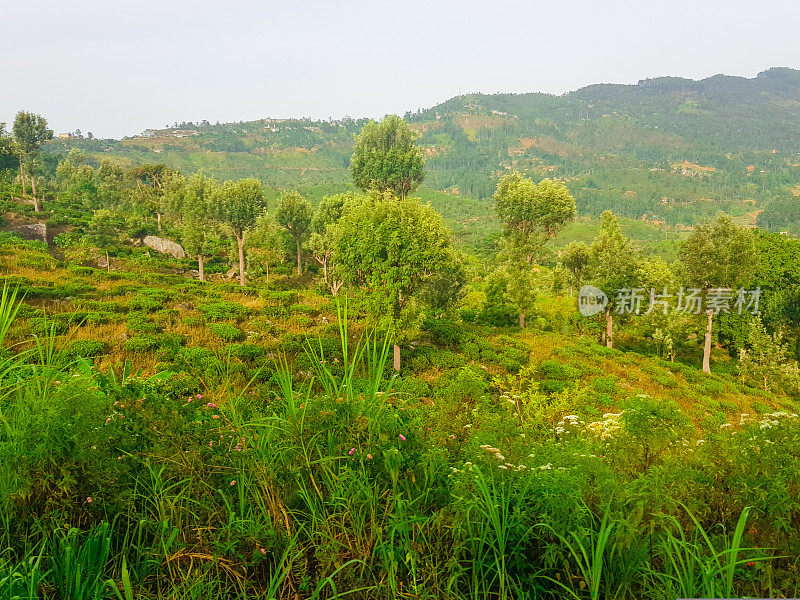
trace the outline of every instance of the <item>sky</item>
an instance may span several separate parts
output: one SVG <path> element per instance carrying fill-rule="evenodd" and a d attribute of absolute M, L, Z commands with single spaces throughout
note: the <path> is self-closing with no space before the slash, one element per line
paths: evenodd
<path fill-rule="evenodd" d="M 720 73 L 750 77 L 771 66 L 800 67 L 800 3 L 796 0 L 696 0 L 686 3 L 654 1 L 512 0 L 406 0 L 402 2 L 378 0 L 72 0 L 0 0 L 0 121 L 11 122 L 19 109 L 43 114 L 57 133 L 78 130 L 100 137 L 120 137 L 182 121 L 234 122 L 270 117 L 374 117 L 426 108 L 465 92 L 543 92 L 560 94 L 594 83 L 633 83 L 648 77 L 667 75 L 701 78 Z"/>

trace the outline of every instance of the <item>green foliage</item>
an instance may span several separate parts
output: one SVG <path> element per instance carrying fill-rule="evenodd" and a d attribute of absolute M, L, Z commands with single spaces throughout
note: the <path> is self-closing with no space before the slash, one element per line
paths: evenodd
<path fill-rule="evenodd" d="M 64 348 L 62 352 L 64 356 L 73 359 L 80 357 L 88 358 L 95 357 L 104 353 L 108 350 L 108 344 L 104 341 L 83 339 L 81 340 L 73 340 Z"/>
<path fill-rule="evenodd" d="M 243 339 L 244 335 L 242 331 L 229 323 L 209 323 L 208 328 L 218 337 L 222 340 L 228 342 L 234 342 Z"/>
<path fill-rule="evenodd" d="M 388 191 L 403 199 L 415 190 L 425 177 L 422 149 L 416 145 L 418 134 L 413 130 L 397 115 L 389 115 L 380 124 L 371 121 L 363 127 L 356 139 L 350 163 L 350 169 L 354 184 L 364 191 L 376 190 L 383 193 Z"/>
<path fill-rule="evenodd" d="M 202 313 L 205 318 L 210 321 L 237 320 L 243 319 L 250 312 L 247 308 L 240 304 L 231 302 L 218 301 L 198 306 L 197 310 Z"/>
<path fill-rule="evenodd" d="M 738 370 L 743 379 L 754 382 L 765 390 L 780 388 L 797 391 L 800 384 L 800 372 L 797 362 L 788 357 L 789 350 L 783 342 L 783 336 L 779 331 L 772 335 L 767 332 L 759 317 L 751 319 L 746 346 L 739 349 L 739 357 Z"/>

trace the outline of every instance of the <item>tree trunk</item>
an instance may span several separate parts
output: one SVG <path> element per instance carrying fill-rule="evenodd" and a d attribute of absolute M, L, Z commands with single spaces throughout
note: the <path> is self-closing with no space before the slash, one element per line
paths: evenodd
<path fill-rule="evenodd" d="M 269 284 L 269 262 L 267 259 L 266 264 L 266 278 L 265 283 L 267 287 Z"/>
<path fill-rule="evenodd" d="M 110 272 L 110 259 L 108 251 L 106 251 L 107 265 L 107 272 L 111 273 Z"/>
<path fill-rule="evenodd" d="M 296 237 L 297 257 L 297 274 L 299 277 L 302 273 L 302 269 L 301 262 L 302 258 L 301 253 L 301 248 L 300 239 Z"/>
<path fill-rule="evenodd" d="M 204 268 L 204 258 L 202 254 L 198 254 L 199 279 L 201 281 L 205 281 Z"/>
<path fill-rule="evenodd" d="M 520 310 L 519 319 L 519 327 L 521 328 L 525 328 L 525 314 L 524 310 Z"/>
<path fill-rule="evenodd" d="M 162 217 L 161 212 L 157 212 L 157 224 L 158 232 L 161 233 L 162 231 Z"/>
<path fill-rule="evenodd" d="M 31 181 L 32 195 L 34 203 L 34 211 L 38 213 L 40 210 L 39 204 L 36 192 L 35 181 L 35 176 L 31 173 L 30 179 Z"/>
<path fill-rule="evenodd" d="M 609 348 L 613 348 L 613 316 L 610 308 L 606 308 L 606 345 Z"/>
<path fill-rule="evenodd" d="M 712 331 L 713 311 L 707 311 L 708 319 L 705 336 L 703 354 L 703 360 L 702 369 L 704 373 L 710 373 L 710 359 L 712 336 Z"/>
<path fill-rule="evenodd" d="M 25 198 L 27 197 L 26 184 L 26 179 L 21 156 L 19 160 L 20 163 L 19 172 L 22 185 L 22 197 Z"/>
<path fill-rule="evenodd" d="M 393 366 L 395 371 L 399 372 L 401 365 L 401 360 L 400 349 L 399 345 L 395 344 L 394 347 Z"/>
<path fill-rule="evenodd" d="M 243 233 L 241 236 L 237 236 L 238 247 L 239 257 L 239 272 L 240 286 L 244 287 L 246 285 L 245 276 L 245 266 L 244 245 L 245 241 Z"/>

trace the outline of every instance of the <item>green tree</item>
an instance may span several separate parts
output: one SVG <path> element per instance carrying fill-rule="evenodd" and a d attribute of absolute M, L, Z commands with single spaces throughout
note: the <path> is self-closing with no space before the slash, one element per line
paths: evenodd
<path fill-rule="evenodd" d="M 130 174 L 135 182 L 137 202 L 146 209 L 148 213 L 156 213 L 158 233 L 162 233 L 162 219 L 165 191 L 165 182 L 173 172 L 163 164 L 144 164 L 130 169 Z"/>
<path fill-rule="evenodd" d="M 559 257 L 562 268 L 567 272 L 569 283 L 572 289 L 576 289 L 580 287 L 585 280 L 587 275 L 587 271 L 591 261 L 591 252 L 590 248 L 586 243 L 579 241 L 573 241 L 564 248 L 560 253 Z"/>
<path fill-rule="evenodd" d="M 751 230 L 737 226 L 730 215 L 720 213 L 713 221 L 697 226 L 681 246 L 680 255 L 684 278 L 687 284 L 699 290 L 718 289 L 733 289 L 747 282 L 758 265 L 758 258 L 754 235 Z M 707 322 L 704 344 L 702 370 L 710 374 L 710 360 L 714 310 L 706 310 Z"/>
<path fill-rule="evenodd" d="M 535 299 L 535 276 L 532 266 L 533 259 L 541 247 L 576 216 L 576 207 L 574 199 L 563 184 L 546 178 L 537 184 L 517 172 L 513 172 L 501 178 L 494 196 L 496 212 L 503 226 L 501 259 L 509 276 L 509 294 L 519 311 L 519 327 L 525 326 L 525 313 Z"/>
<path fill-rule="evenodd" d="M 254 226 L 259 215 L 265 211 L 266 203 L 261 182 L 253 178 L 234 181 L 225 181 L 214 196 L 211 213 L 220 221 L 230 228 L 237 240 L 239 264 L 239 277 L 241 286 L 246 286 L 245 269 L 245 238 L 249 229 Z"/>
<path fill-rule="evenodd" d="M 601 216 L 600 230 L 589 248 L 591 257 L 587 270 L 590 283 L 605 292 L 609 299 L 605 315 L 606 321 L 605 340 L 607 347 L 613 348 L 613 331 L 614 313 L 623 314 L 634 312 L 635 308 L 630 302 L 624 306 L 614 301 L 621 289 L 643 291 L 644 280 L 643 261 L 640 250 L 634 243 L 623 235 L 617 217 L 610 211 L 604 211 Z"/>
<path fill-rule="evenodd" d="M 271 264 L 281 262 L 284 258 L 283 229 L 276 221 L 273 215 L 263 213 L 257 219 L 254 227 L 250 230 L 247 240 L 247 251 L 251 269 L 265 273 L 266 283 L 269 284 L 269 272 Z"/>
<path fill-rule="evenodd" d="M 758 381 L 765 391 L 777 388 L 782 388 L 793 392 L 797 391 L 800 380 L 800 372 L 797 361 L 788 358 L 789 351 L 779 330 L 771 336 L 762 323 L 760 317 L 756 316 L 751 320 L 746 347 L 740 348 L 739 355 L 738 371 L 742 379 Z"/>
<path fill-rule="evenodd" d="M 323 270 L 323 280 L 333 295 L 336 295 L 343 284 L 342 280 L 334 275 L 333 255 L 335 243 L 335 226 L 341 218 L 347 203 L 359 201 L 356 193 L 352 192 L 324 197 L 314 213 L 310 226 L 311 233 L 308 243 L 308 247 L 315 261 L 319 263 Z"/>
<path fill-rule="evenodd" d="M 503 235 L 509 247 L 509 252 L 531 264 L 536 252 L 565 226 L 574 219 L 577 213 L 574 199 L 567 188 L 559 182 L 547 178 L 537 184 L 519 173 L 513 172 L 501 178 L 494 196 L 496 212 L 503 226 Z"/>
<path fill-rule="evenodd" d="M 84 243 L 96 247 L 105 252 L 107 270 L 110 271 L 110 263 L 109 250 L 113 248 L 120 242 L 121 236 L 125 226 L 125 219 L 113 211 L 106 209 L 95 210 L 93 216 L 86 229 L 83 239 Z"/>
<path fill-rule="evenodd" d="M 197 172 L 186 180 L 183 186 L 182 200 L 181 204 L 182 212 L 180 228 L 182 244 L 187 254 L 197 257 L 200 282 L 205 280 L 204 257 L 207 253 L 209 238 L 214 233 L 216 224 L 213 218 L 214 197 L 217 192 L 218 185 L 215 180 Z"/>
<path fill-rule="evenodd" d="M 379 325 L 395 337 L 394 356 L 394 369 L 400 370 L 400 343 L 402 336 L 409 337 L 419 324 L 419 303 L 416 296 L 424 285 L 451 256 L 451 234 L 443 225 L 441 216 L 429 205 L 412 198 L 400 203 L 392 193 L 382 195 L 375 193 L 364 198 L 362 202 L 349 204 L 337 226 L 335 252 L 338 270 L 346 282 L 361 287 L 366 293 L 365 299 L 367 308 Z"/>
<path fill-rule="evenodd" d="M 307 199 L 295 191 L 281 193 L 278 208 L 274 219 L 291 235 L 296 244 L 297 262 L 297 276 L 302 274 L 302 242 L 308 236 L 313 214 L 311 206 Z"/>
<path fill-rule="evenodd" d="M 99 198 L 99 191 L 96 179 L 96 172 L 91 166 L 87 164 L 88 158 L 80 149 L 72 148 L 66 158 L 58 163 L 56 170 L 57 182 L 62 195 L 78 201 L 86 208 L 92 210 L 98 208 Z"/>
<path fill-rule="evenodd" d="M 6 128 L 6 123 L 0 121 L 0 171 L 12 168 L 14 157 L 14 150 L 13 139 Z"/>
<path fill-rule="evenodd" d="M 355 185 L 365 191 L 376 190 L 383 192 L 390 191 L 402 199 L 412 193 L 424 179 L 424 163 L 422 151 L 416 144 L 419 135 L 404 122 L 398 115 L 389 115 L 380 124 L 372 121 L 363 127 L 356 139 L 350 165 L 351 174 Z"/>
<path fill-rule="evenodd" d="M 31 113 L 20 111 L 16 116 L 13 126 L 13 132 L 15 149 L 19 159 L 20 175 L 23 187 L 23 197 L 26 197 L 26 175 L 30 180 L 35 212 L 39 212 L 40 208 L 36 192 L 35 171 L 35 163 L 41 152 L 42 143 L 53 138 L 53 131 L 48 128 L 47 120 L 42 116 Z"/>

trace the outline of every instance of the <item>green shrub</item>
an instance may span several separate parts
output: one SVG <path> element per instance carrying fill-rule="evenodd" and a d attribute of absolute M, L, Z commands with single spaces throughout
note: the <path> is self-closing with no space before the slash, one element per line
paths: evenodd
<path fill-rule="evenodd" d="M 62 335 L 67 333 L 69 329 L 68 325 L 64 322 L 45 317 L 36 317 L 29 319 L 28 324 L 32 334 L 41 337 L 45 337 L 51 334 L 58 335 Z"/>
<path fill-rule="evenodd" d="M 315 316 L 319 314 L 319 310 L 313 307 L 303 304 L 296 303 L 291 305 L 287 308 L 291 314 L 297 314 L 304 315 Z"/>
<path fill-rule="evenodd" d="M 73 340 L 63 349 L 62 353 L 65 357 L 72 358 L 82 357 L 87 358 L 94 357 L 103 354 L 107 351 L 107 344 L 103 341 L 83 339 L 84 340 Z"/>
<path fill-rule="evenodd" d="M 519 322 L 519 310 L 510 305 L 496 305 L 486 307 L 477 315 L 476 322 L 497 327 L 505 327 L 517 325 Z"/>
<path fill-rule="evenodd" d="M 453 321 L 448 319 L 440 318 L 439 319 L 428 316 L 424 321 L 422 326 L 423 330 L 428 331 L 433 337 L 436 342 L 443 345 L 454 346 L 460 344 L 464 337 L 464 333 L 461 327 Z"/>
<path fill-rule="evenodd" d="M 132 352 L 143 353 L 154 351 L 158 347 L 159 342 L 157 337 L 153 336 L 140 335 L 131 338 L 125 341 L 124 346 L 125 350 Z"/>
<path fill-rule="evenodd" d="M 262 347 L 255 344 L 241 343 L 236 344 L 230 344 L 226 346 L 225 351 L 227 353 L 232 357 L 238 358 L 241 360 L 252 361 L 262 357 L 265 353 L 265 349 Z"/>
<path fill-rule="evenodd" d="M 163 326 L 147 319 L 147 316 L 141 313 L 134 312 L 127 316 L 127 325 L 128 329 L 135 333 L 149 333 L 151 334 L 163 331 Z"/>
<path fill-rule="evenodd" d="M 267 298 L 271 301 L 280 303 L 287 307 L 295 303 L 299 297 L 299 294 L 293 290 L 286 290 L 284 291 L 274 290 L 267 293 Z"/>
<path fill-rule="evenodd" d="M 611 375 L 606 377 L 595 377 L 592 381 L 592 385 L 594 389 L 601 393 L 612 394 L 616 389 L 616 384 L 618 377 L 614 375 Z"/>
<path fill-rule="evenodd" d="M 416 399 L 430 396 L 431 390 L 429 384 L 420 378 L 407 376 L 398 378 L 394 381 L 394 389 L 401 394 L 406 394 L 410 397 Z"/>
<path fill-rule="evenodd" d="M 197 315 L 191 315 L 183 318 L 182 321 L 185 326 L 196 328 L 205 326 L 206 322 L 205 317 Z"/>
<path fill-rule="evenodd" d="M 238 341 L 244 338 L 243 332 L 239 329 L 227 323 L 210 323 L 208 326 L 213 333 L 222 340 L 228 342 Z"/>
<path fill-rule="evenodd" d="M 538 369 L 538 374 L 542 379 L 557 380 L 563 381 L 568 380 L 573 380 L 579 376 L 580 372 L 573 367 L 566 365 L 554 360 L 546 360 L 541 363 Z"/>
<path fill-rule="evenodd" d="M 210 349 L 199 347 L 189 347 L 180 349 L 178 355 L 179 359 L 175 362 L 181 367 L 188 368 L 193 372 L 203 373 L 220 369 L 222 365 L 216 355 Z"/>
<path fill-rule="evenodd" d="M 551 394 L 560 393 L 566 390 L 570 386 L 569 382 L 564 381 L 560 380 L 548 379 L 540 381 L 539 388 L 543 393 Z"/>
<path fill-rule="evenodd" d="M 205 316 L 208 321 L 212 321 L 239 320 L 245 317 L 249 312 L 247 308 L 237 303 L 221 301 L 202 305 L 197 308 Z"/>

